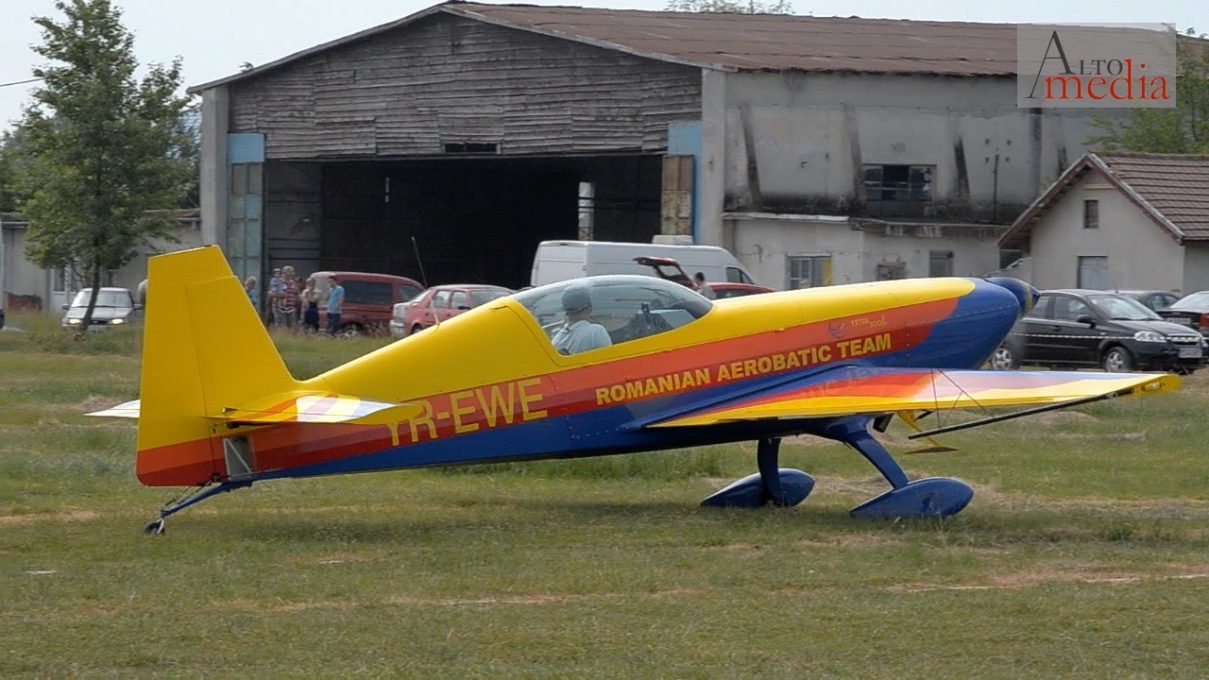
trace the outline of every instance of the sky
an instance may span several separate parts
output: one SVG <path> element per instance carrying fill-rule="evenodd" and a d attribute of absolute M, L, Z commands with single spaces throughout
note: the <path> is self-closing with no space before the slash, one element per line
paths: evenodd
<path fill-rule="evenodd" d="M 186 85 L 197 85 L 238 72 L 244 62 L 259 65 L 309 47 L 400 18 L 435 3 L 418 0 L 114 0 L 123 10 L 124 25 L 135 34 L 135 50 L 140 63 L 168 62 L 177 56 L 182 57 Z M 949 21 L 1056 23 L 1172 23 L 1181 31 L 1191 26 L 1209 33 L 1209 3 L 1204 0 L 1151 0 L 1145 3 L 1106 3 L 1101 0 L 1017 0 L 1013 2 L 957 2 L 946 0 L 792 0 L 796 14 Z M 32 16 L 58 16 L 53 0 L 1 0 L 0 17 L 0 85 L 31 78 L 31 70 L 43 60 L 29 48 L 42 40 Z M 11 128 L 29 99 L 34 85 L 0 86 L 0 129 Z M 524 4 L 583 6 L 663 10 L 667 0 L 523 0 Z"/>

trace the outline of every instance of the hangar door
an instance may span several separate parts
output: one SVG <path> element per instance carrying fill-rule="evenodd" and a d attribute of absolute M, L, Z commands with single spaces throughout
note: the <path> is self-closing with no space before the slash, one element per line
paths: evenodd
<path fill-rule="evenodd" d="M 660 230 L 660 159 L 656 157 L 587 157 L 531 159 L 466 159 L 324 164 L 322 177 L 320 265 L 323 269 L 383 272 L 421 278 L 412 238 L 417 243 L 427 283 L 480 282 L 519 288 L 528 284 L 533 255 L 541 240 L 579 238 L 584 206 L 582 197 L 585 181 L 594 186 L 590 209 L 595 211 L 593 239 L 647 241 Z"/>

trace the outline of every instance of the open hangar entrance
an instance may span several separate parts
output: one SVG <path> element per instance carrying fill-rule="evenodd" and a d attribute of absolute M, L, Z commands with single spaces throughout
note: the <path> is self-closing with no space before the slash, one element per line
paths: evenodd
<path fill-rule="evenodd" d="M 450 158 L 343 162 L 267 162 L 265 170 L 266 250 L 268 268 L 293 263 L 303 274 L 316 270 L 344 270 L 399 274 L 434 284 L 460 282 L 491 283 L 516 288 L 528 285 L 533 254 L 540 240 L 590 238 L 597 240 L 648 241 L 660 231 L 661 154 L 507 158 L 482 156 Z M 416 262 L 416 245 L 424 267 Z"/>

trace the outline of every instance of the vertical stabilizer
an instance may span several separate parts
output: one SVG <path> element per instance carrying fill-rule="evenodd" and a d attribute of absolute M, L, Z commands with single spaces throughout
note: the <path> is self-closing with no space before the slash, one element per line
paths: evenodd
<path fill-rule="evenodd" d="M 212 246 L 152 257 L 149 263 L 139 415 L 137 473 L 141 483 L 154 486 L 199 484 L 226 477 L 222 437 L 225 426 L 207 418 L 255 399 L 298 388 L 238 280 L 234 275 L 218 247 Z"/>

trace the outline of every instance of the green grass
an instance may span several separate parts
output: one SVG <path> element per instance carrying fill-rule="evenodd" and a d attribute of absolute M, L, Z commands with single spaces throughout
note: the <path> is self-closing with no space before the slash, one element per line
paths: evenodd
<path fill-rule="evenodd" d="M 83 413 L 137 396 L 137 333 L 65 341 L 39 319 L 16 316 L 27 332 L 0 332 L 0 677 L 224 676 L 785 677 L 1204 677 L 1209 666 L 1209 432 L 1209 375 L 1193 377 L 1177 394 L 1122 400 L 947 436 L 960 452 L 900 457 L 911 476 L 945 475 L 963 478 L 976 488 L 974 503 L 960 516 L 942 521 L 870 522 L 850 520 L 846 510 L 885 488 L 872 468 L 844 447 L 802 439 L 787 442 L 783 464 L 808 470 L 819 479 L 815 494 L 797 509 L 742 511 L 703 510 L 695 502 L 721 485 L 755 470 L 752 444 L 617 457 L 271 482 L 214 499 L 171 519 L 165 537 L 147 538 L 138 532 L 170 490 L 140 488 L 132 474 L 133 427 L 127 422 L 98 422 Z M 386 342 L 285 336 L 276 338 L 292 371 L 310 376 Z M 901 430 L 891 430 L 891 449 L 909 448 Z"/>

